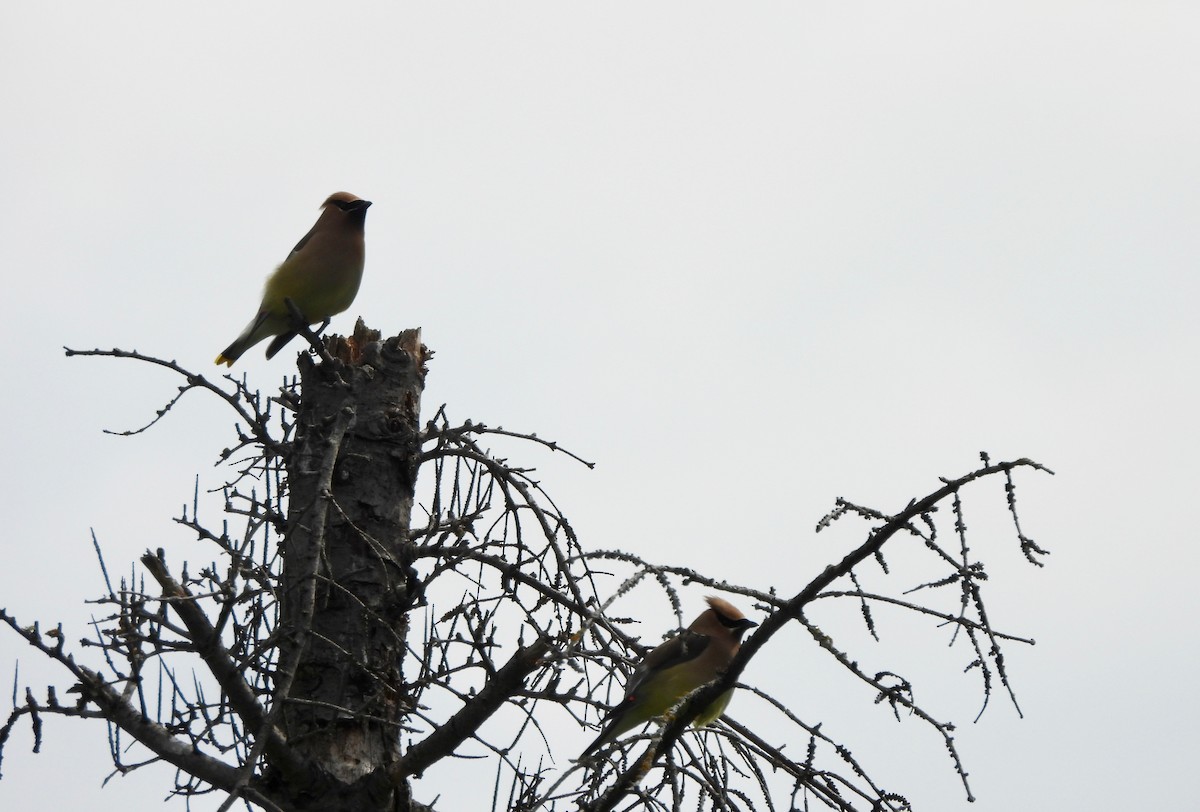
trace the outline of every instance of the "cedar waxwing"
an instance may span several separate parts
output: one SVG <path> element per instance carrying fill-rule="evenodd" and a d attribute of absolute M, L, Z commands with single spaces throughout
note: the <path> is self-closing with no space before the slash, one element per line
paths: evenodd
<path fill-rule="evenodd" d="M 364 262 L 364 226 L 366 210 L 372 203 L 347 192 L 336 192 L 327 199 L 315 224 L 267 280 L 258 313 L 237 339 L 216 358 L 216 363 L 231 366 L 244 352 L 269 336 L 278 336 L 267 346 L 266 357 L 271 358 L 296 335 L 293 318 L 284 300 L 290 299 L 311 326 L 349 308 L 360 286 Z"/>
<path fill-rule="evenodd" d="M 729 664 L 740 647 L 740 639 L 746 630 L 759 624 L 748 619 L 733 605 L 721 598 L 707 597 L 709 608 L 698 616 L 687 629 L 651 651 L 635 669 L 626 686 L 624 700 L 609 710 L 602 733 L 583 751 L 581 758 L 608 742 L 639 725 L 663 715 L 693 691 L 715 679 Z M 696 728 L 714 722 L 724 712 L 733 692 L 732 687 L 716 699 L 692 722 Z"/>

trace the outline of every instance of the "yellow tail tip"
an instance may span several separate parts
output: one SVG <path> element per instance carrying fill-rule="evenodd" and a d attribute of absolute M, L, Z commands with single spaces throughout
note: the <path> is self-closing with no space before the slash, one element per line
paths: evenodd
<path fill-rule="evenodd" d="M 216 357 L 215 362 L 216 365 L 221 365 L 223 364 L 229 367 L 231 367 L 236 359 L 232 359 L 228 358 L 221 354 Z"/>

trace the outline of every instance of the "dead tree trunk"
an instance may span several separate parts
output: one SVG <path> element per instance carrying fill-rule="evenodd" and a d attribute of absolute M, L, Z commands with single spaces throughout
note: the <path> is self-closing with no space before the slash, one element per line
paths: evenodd
<path fill-rule="evenodd" d="M 296 438 L 287 462 L 289 499 L 280 608 L 281 630 L 274 700 L 288 743 L 318 766 L 320 773 L 304 788 L 284 781 L 297 809 L 408 810 L 407 787 L 395 788 L 384 778 L 387 766 L 399 759 L 399 724 L 407 706 L 402 669 L 409 610 L 415 591 L 408 535 L 419 451 L 419 409 L 424 380 L 425 350 L 415 329 L 380 344 L 334 338 L 328 345 L 337 361 L 318 363 L 308 356 L 301 358 L 302 401 L 297 415 Z"/>

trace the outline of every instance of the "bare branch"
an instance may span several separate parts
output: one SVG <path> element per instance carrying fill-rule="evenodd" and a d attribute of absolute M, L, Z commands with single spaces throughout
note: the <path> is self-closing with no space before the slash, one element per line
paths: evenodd
<path fill-rule="evenodd" d="M 398 783 L 407 777 L 419 774 L 430 765 L 453 752 L 461 742 L 471 735 L 507 701 L 532 671 L 540 666 L 543 658 L 550 650 L 550 641 L 539 640 L 529 646 L 519 650 L 497 671 L 479 694 L 423 741 L 409 748 L 408 752 L 388 772 L 393 783 Z"/>
<path fill-rule="evenodd" d="M 660 753 L 669 752 L 687 725 L 719 695 L 734 685 L 747 664 L 776 632 L 793 619 L 803 622 L 803 608 L 839 578 L 846 575 L 863 561 L 877 553 L 888 540 L 901 530 L 908 529 L 913 521 L 930 512 L 943 500 L 956 493 L 964 486 L 981 478 L 1023 467 L 1054 473 L 1034 461 L 1023 458 L 1010 462 L 988 464 L 960 478 L 948 482 L 941 488 L 905 508 L 872 533 L 869 539 L 843 558 L 838 564 L 829 566 L 783 606 L 764 620 L 759 627 L 744 643 L 727 670 L 720 678 L 693 693 L 677 710 L 672 719 L 665 725 L 660 741 L 651 745 L 635 765 L 621 773 L 611 787 L 592 804 L 587 806 L 588 812 L 609 812 L 641 780 Z M 965 774 L 956 753 L 950 750 L 965 787 Z M 948 746 L 953 741 L 947 736 Z"/>

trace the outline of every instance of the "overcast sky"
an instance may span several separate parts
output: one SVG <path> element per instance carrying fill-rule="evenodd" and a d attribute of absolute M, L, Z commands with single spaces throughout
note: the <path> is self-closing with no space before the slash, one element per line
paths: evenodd
<path fill-rule="evenodd" d="M 891 511 L 975 466 L 978 452 L 1039 459 L 1058 475 L 1018 477 L 1024 530 L 1053 552 L 1044 571 L 1022 563 L 993 484 L 967 495 L 973 552 L 989 562 L 993 621 L 1038 643 L 1008 652 L 1024 720 L 997 698 L 977 725 L 977 684 L 965 675 L 916 696 L 961 725 L 958 740 L 979 799 L 971 810 L 1176 808 L 1191 796 L 1200 716 L 1196 531 L 1200 217 L 1200 7 L 1188 2 L 1006 2 L 1002 3 L 571 4 L 243 3 L 5 3 L 0 11 L 0 247 L 10 364 L 1 399 L 4 542 L 0 603 L 25 622 L 66 622 L 68 640 L 79 640 L 102 587 L 88 533 L 94 528 L 112 570 L 124 573 L 147 546 L 206 562 L 212 555 L 170 521 L 193 491 L 222 481 L 212 464 L 232 439 L 232 416 L 213 399 L 194 395 L 151 432 L 128 440 L 100 433 L 145 424 L 179 380 L 136 362 L 63 358 L 62 346 L 137 349 L 215 376 L 212 360 L 254 314 L 263 278 L 309 227 L 326 195 L 342 188 L 374 201 L 367 219 L 368 261 L 359 300 L 332 327 L 347 332 L 358 315 L 387 335 L 418 325 L 434 351 L 424 407 L 554 438 L 598 464 L 595 472 L 522 448 L 589 548 L 619 547 L 790 595 L 862 536 L 812 533 L 838 495 Z M 753 662 L 743 679 L 769 686 L 808 721 L 841 720 L 846 741 L 884 783 L 929 811 L 968 807 L 937 737 L 911 719 L 899 725 L 863 691 L 846 692 L 797 634 Z M 42 756 L 30 755 L 28 726 L 18 727 L 5 753 L 0 808 L 151 808 L 168 792 L 173 774 L 162 765 L 110 782 L 103 725 L 49 719 Z M 862 661 L 886 668 L 892 655 L 965 665 L 936 629 L 887 622 L 881 646 L 856 641 Z M 20 659 L 21 682 L 68 684 L 0 629 L 0 675 Z M 268 391 L 292 368 L 290 350 L 268 363 L 255 348 L 234 368 Z M 442 792 L 448 809 L 481 808 L 448 773 L 432 773 L 416 787 L 422 801 Z M 646 619 L 648 637 L 673 625 L 667 612 Z M 741 696 L 730 713 L 753 723 L 754 702 Z M 587 731 L 564 731 L 566 756 L 587 740 Z M 687 591 L 691 615 L 705 592 Z"/>

